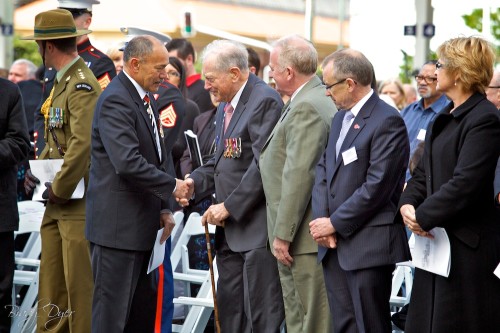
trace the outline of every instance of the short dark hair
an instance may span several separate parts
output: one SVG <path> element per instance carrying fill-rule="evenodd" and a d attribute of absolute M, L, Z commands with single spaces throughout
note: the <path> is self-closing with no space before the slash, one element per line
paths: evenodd
<path fill-rule="evenodd" d="M 70 11 L 74 19 L 86 13 L 88 13 L 92 18 L 92 11 L 89 10 L 85 8 L 69 8 L 59 7 L 57 8 L 64 9 Z"/>
<path fill-rule="evenodd" d="M 260 71 L 261 63 L 260 64 L 260 59 L 258 54 L 253 48 L 249 47 L 247 47 L 248 55 L 248 63 L 249 67 L 255 67 L 257 76 Z"/>
<path fill-rule="evenodd" d="M 71 38 L 66 38 L 56 39 L 50 40 L 58 50 L 64 53 L 71 53 L 75 51 L 76 51 L 77 47 L 76 41 L 76 37 L 69 37 Z"/>
<path fill-rule="evenodd" d="M 177 51 L 177 55 L 180 59 L 184 60 L 190 55 L 192 55 L 193 60 L 193 64 L 196 60 L 195 57 L 195 52 L 192 44 L 187 39 L 183 38 L 174 38 L 165 45 L 167 49 L 169 52 L 173 51 Z"/>
<path fill-rule="evenodd" d="M 143 36 L 137 36 L 131 39 L 127 44 L 124 49 L 123 54 L 123 59 L 126 64 L 131 58 L 143 58 L 149 55 L 153 52 L 153 43 L 149 36 L 141 35 Z"/>

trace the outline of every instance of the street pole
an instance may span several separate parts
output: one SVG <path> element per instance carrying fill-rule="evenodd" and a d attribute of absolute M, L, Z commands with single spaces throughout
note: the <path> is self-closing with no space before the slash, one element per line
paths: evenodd
<path fill-rule="evenodd" d="M 305 0 L 305 30 L 304 37 L 308 40 L 312 42 L 313 42 L 313 28 L 314 8 L 314 1 L 312 0 Z"/>
<path fill-rule="evenodd" d="M 433 9 L 431 5 L 431 0 L 415 0 L 416 12 L 416 37 L 415 54 L 413 66 L 414 69 L 420 68 L 424 64 L 428 57 L 430 52 L 430 38 L 424 35 L 425 31 L 424 30 L 426 25 L 433 23 Z"/>
<path fill-rule="evenodd" d="M 13 61 L 13 23 L 14 5 L 14 1 L 7 0 L 0 3 L 0 25 L 1 29 L 0 34 L 0 67 L 8 69 Z"/>
<path fill-rule="evenodd" d="M 337 51 L 344 48 L 344 31 L 343 27 L 345 18 L 345 1 L 343 0 L 339 0 L 338 5 L 339 14 L 338 12 L 339 32 L 339 43 L 337 47 Z"/>

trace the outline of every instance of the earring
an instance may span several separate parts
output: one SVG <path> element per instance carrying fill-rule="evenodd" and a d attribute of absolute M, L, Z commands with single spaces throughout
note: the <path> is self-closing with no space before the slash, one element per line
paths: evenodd
<path fill-rule="evenodd" d="M 457 86 L 457 82 L 455 80 L 454 85 Z"/>

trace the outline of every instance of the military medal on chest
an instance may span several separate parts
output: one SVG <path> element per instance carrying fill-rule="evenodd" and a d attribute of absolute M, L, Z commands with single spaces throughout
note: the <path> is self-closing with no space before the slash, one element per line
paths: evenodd
<path fill-rule="evenodd" d="M 64 110 L 61 108 L 54 107 L 50 107 L 49 112 L 49 117 L 48 122 L 50 127 L 55 128 L 62 128 L 64 124 Z"/>
<path fill-rule="evenodd" d="M 224 140 L 224 150 L 223 157 L 226 158 L 239 158 L 241 155 L 242 150 L 241 143 L 241 138 L 228 138 Z"/>

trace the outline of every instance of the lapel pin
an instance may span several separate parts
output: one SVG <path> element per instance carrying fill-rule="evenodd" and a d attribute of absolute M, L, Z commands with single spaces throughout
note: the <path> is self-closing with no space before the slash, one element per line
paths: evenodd
<path fill-rule="evenodd" d="M 357 124 L 355 124 L 354 127 L 354 129 L 358 130 L 359 128 L 360 130 L 360 126 Z"/>

